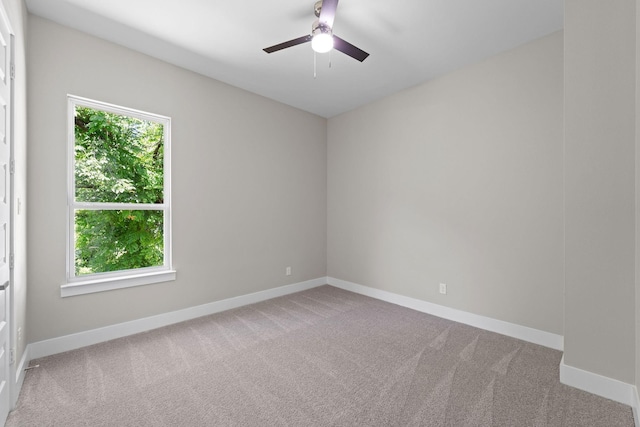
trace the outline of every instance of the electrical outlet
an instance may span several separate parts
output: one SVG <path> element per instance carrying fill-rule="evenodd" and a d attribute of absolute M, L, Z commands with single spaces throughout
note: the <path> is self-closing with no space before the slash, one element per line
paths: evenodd
<path fill-rule="evenodd" d="M 439 286 L 439 290 L 440 294 L 447 294 L 447 285 L 443 283 L 440 283 Z"/>
<path fill-rule="evenodd" d="M 291 267 L 289 266 L 290 267 L 286 267 L 285 272 L 286 276 L 290 276 L 292 273 Z"/>

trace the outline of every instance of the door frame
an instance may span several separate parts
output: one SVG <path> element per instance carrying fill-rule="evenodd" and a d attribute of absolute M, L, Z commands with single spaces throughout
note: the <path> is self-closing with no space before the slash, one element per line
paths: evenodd
<path fill-rule="evenodd" d="M 9 90 L 9 103 L 8 108 L 9 120 L 8 127 L 10 172 L 8 175 L 9 183 L 9 253 L 9 284 L 7 297 L 9 301 L 8 307 L 7 320 L 9 331 L 9 356 L 8 379 L 7 383 L 8 389 L 10 410 L 14 410 L 20 388 L 16 384 L 20 377 L 18 370 L 19 365 L 16 360 L 16 332 L 14 328 L 16 324 L 14 304 L 14 256 L 15 250 L 14 246 L 15 196 L 15 165 L 14 117 L 15 107 L 15 32 L 11 20 L 3 3 L 0 0 L 0 18 L 6 23 L 9 36 L 8 44 L 9 54 L 9 74 L 8 78 Z"/>

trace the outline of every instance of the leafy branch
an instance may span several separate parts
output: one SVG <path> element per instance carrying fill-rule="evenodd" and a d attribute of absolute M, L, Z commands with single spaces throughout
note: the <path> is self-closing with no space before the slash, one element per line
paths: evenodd
<path fill-rule="evenodd" d="M 75 113 L 75 196 L 77 201 L 103 203 L 143 203 L 162 204 L 164 199 L 164 154 L 163 125 L 126 116 L 78 106 Z M 78 210 L 75 216 L 76 248 L 76 274 L 87 274 L 163 265 L 163 210 L 134 210 L 126 211 L 105 209 L 98 211 Z"/>

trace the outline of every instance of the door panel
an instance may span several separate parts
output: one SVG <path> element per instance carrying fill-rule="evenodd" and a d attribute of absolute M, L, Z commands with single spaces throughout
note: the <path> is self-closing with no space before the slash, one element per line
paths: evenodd
<path fill-rule="evenodd" d="M 0 423 L 4 424 L 10 409 L 10 383 L 9 378 L 11 358 L 10 329 L 10 301 L 9 288 L 11 275 L 10 267 L 11 217 L 11 154 L 10 150 L 11 144 L 11 87 L 12 83 L 11 62 L 12 55 L 10 42 L 11 38 L 10 28 L 4 8 L 0 12 L 0 177 L 0 244 Z"/>

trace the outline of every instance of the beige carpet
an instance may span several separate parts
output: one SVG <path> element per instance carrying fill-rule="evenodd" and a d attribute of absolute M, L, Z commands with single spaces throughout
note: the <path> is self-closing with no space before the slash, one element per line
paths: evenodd
<path fill-rule="evenodd" d="M 560 384 L 558 378 L 559 352 L 327 286 L 322 287 L 137 335 L 33 361 L 41 367 L 28 372 L 16 410 L 10 416 L 6 426 L 463 426 L 634 426 L 631 408 Z"/>

